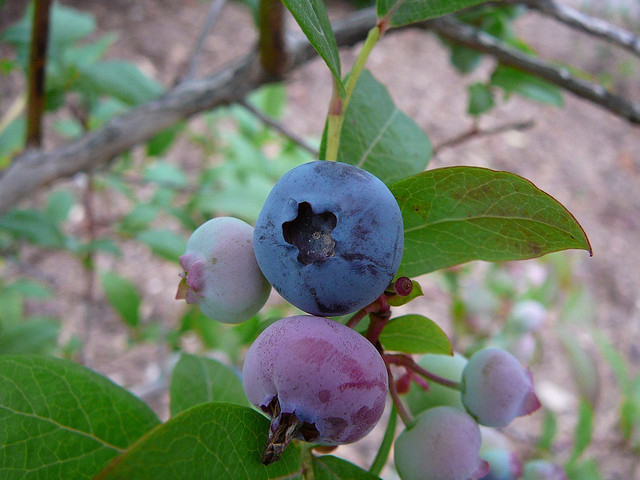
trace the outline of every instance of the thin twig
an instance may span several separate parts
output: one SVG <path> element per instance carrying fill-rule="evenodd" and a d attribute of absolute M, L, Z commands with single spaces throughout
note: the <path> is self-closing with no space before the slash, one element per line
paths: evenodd
<path fill-rule="evenodd" d="M 404 354 L 384 354 L 383 357 L 386 363 L 404 366 L 412 370 L 426 379 L 447 387 L 458 390 L 460 390 L 461 386 L 459 382 L 452 381 L 431 372 L 422 367 L 418 364 L 410 357 Z"/>
<path fill-rule="evenodd" d="M 301 136 L 292 131 L 287 127 L 274 119 L 266 115 L 252 105 L 247 100 L 242 99 L 237 102 L 239 104 L 261 121 L 286 137 L 305 150 L 312 154 L 316 159 L 320 151 Z"/>
<path fill-rule="evenodd" d="M 42 141 L 42 117 L 45 101 L 44 94 L 45 78 L 47 58 L 49 23 L 51 0 L 35 0 L 31 37 L 31 43 L 29 65 L 26 144 L 31 148 L 40 148 Z"/>
<path fill-rule="evenodd" d="M 486 129 L 481 129 L 475 124 L 469 129 L 451 138 L 444 141 L 433 148 L 433 156 L 437 155 L 442 149 L 453 147 L 477 137 L 489 136 L 502 133 L 513 130 L 522 131 L 533 127 L 535 124 L 534 120 L 528 120 L 526 121 L 509 123 Z"/>
<path fill-rule="evenodd" d="M 501 4 L 508 3 L 524 5 L 531 9 L 536 10 L 543 14 L 551 17 L 571 27 L 625 49 L 635 55 L 640 57 L 640 37 L 625 29 L 598 18 L 583 13 L 575 9 L 552 0 L 504 0 Z"/>
<path fill-rule="evenodd" d="M 492 55 L 504 65 L 511 66 L 545 80 L 602 107 L 634 124 L 640 125 L 640 105 L 607 91 L 603 86 L 578 78 L 566 68 L 557 66 L 526 54 L 508 46 L 503 42 L 492 36 L 460 22 L 450 17 L 445 17 L 425 22 L 422 26 L 436 32 L 446 39 L 476 51 Z"/>
<path fill-rule="evenodd" d="M 187 72 L 181 80 L 182 81 L 188 80 L 195 77 L 205 41 L 210 31 L 216 22 L 227 0 L 213 0 L 206 18 L 205 23 L 200 34 L 192 52 L 189 58 Z"/>

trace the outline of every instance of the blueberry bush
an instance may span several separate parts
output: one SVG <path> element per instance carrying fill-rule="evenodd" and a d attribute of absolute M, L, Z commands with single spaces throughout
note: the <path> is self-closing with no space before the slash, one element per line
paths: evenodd
<path fill-rule="evenodd" d="M 509 172 L 469 166 L 427 168 L 434 149 L 428 137 L 411 118 L 397 108 L 384 85 L 365 66 L 378 41 L 404 27 L 426 28 L 438 33 L 458 72 L 469 73 L 486 53 L 499 59 L 488 79 L 468 86 L 468 114 L 476 119 L 496 106 L 498 91 L 561 107 L 564 88 L 638 124 L 637 107 L 570 72 L 542 62 L 515 34 L 510 23 L 528 8 L 546 11 L 556 2 L 457 0 L 379 0 L 345 23 L 333 26 L 321 0 L 262 0 L 248 3 L 260 32 L 256 53 L 229 74 L 233 81 L 219 91 L 187 78 L 168 91 L 129 62 L 103 59 L 114 37 L 90 37 L 96 25 L 91 16 L 60 4 L 35 0 L 20 21 L 0 33 L 0 40 L 15 53 L 0 65 L 3 73 L 22 69 L 35 93 L 17 100 L 0 122 L 0 251 L 19 267 L 22 248 L 65 253 L 80 264 L 86 290 L 78 298 L 88 327 L 96 314 L 97 285 L 126 328 L 130 344 L 158 344 L 177 353 L 167 384 L 170 417 L 164 422 L 144 400 L 83 365 L 89 336 L 58 341 L 60 319 L 26 314 L 25 304 L 44 301 L 55 294 L 44 283 L 27 278 L 0 278 L 0 479 L 253 479 L 374 480 L 382 474 L 403 480 L 600 480 L 596 461 L 583 455 L 591 442 L 598 389 L 591 356 L 574 343 L 567 332 L 559 332 L 581 399 L 569 458 L 555 456 L 556 417 L 540 400 L 529 365 L 540 355 L 542 326 L 559 291 L 567 291 L 561 317 L 579 316 L 589 294 L 571 283 L 571 270 L 557 254 L 546 257 L 541 281 L 500 263 L 537 258 L 572 248 L 592 253 L 587 234 L 566 207 L 526 179 Z M 318 53 L 330 72 L 333 89 L 319 146 L 264 127 L 282 114 L 286 70 Z M 97 261 L 98 255 L 119 256 L 121 242 L 135 242 L 170 263 L 176 275 L 176 299 L 189 305 L 175 326 L 145 317 L 139 284 Z M 620 428 L 622 439 L 637 448 L 640 425 L 638 382 L 615 349 L 599 336 L 596 341 L 621 386 Z M 425 296 L 416 276 L 436 275 L 451 300 L 452 331 L 447 335 L 437 322 L 410 308 Z M 177 138 L 188 139 L 206 158 L 221 154 L 223 162 L 202 165 L 195 185 L 180 167 L 162 160 Z M 70 143 L 44 174 L 39 125 L 44 114 L 69 107 L 71 117 L 57 116 L 52 127 Z M 43 207 L 15 208 L 17 201 L 51 180 L 83 171 L 81 200 L 62 188 L 52 191 Z M 114 192 L 132 206 L 102 237 L 93 216 L 96 192 Z M 498 431 L 531 414 L 543 425 L 535 445 L 523 453 L 512 448 Z M 381 440 L 366 469 L 331 453 L 339 446 L 360 441 L 377 426 Z M 291 53 L 283 47 L 285 6 L 304 33 Z M 80 203 L 88 216 L 86 233 L 68 233 L 62 225 Z M 351 70 L 343 72 L 338 46 L 363 41 Z M 225 360 L 184 352 L 184 341 L 193 333 L 207 352 L 222 352 Z M 492 262 L 479 286 L 469 284 L 468 261 Z M 146 141 L 145 161 L 140 167 L 128 148 Z M 201 110 L 206 134 L 182 120 Z M 168 218 L 191 237 L 158 226 Z M 33 183 L 20 185 L 21 168 L 31 168 Z M 276 145 L 278 155 L 268 159 L 263 151 Z M 96 173 L 92 167 L 109 162 L 108 168 Z M 46 70 L 38 86 L 37 65 Z"/>

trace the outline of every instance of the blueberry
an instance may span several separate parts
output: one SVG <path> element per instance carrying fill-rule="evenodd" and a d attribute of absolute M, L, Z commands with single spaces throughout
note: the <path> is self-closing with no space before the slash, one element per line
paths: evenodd
<path fill-rule="evenodd" d="M 334 316 L 350 313 L 365 307 L 381 295 L 392 280 L 400 264 L 404 241 L 402 216 L 397 202 L 387 187 L 377 177 L 357 167 L 337 162 L 315 161 L 296 167 L 285 174 L 276 184 L 268 197 L 258 218 L 254 233 L 254 249 L 259 266 L 269 282 L 288 301 L 304 311 L 315 315 Z"/>

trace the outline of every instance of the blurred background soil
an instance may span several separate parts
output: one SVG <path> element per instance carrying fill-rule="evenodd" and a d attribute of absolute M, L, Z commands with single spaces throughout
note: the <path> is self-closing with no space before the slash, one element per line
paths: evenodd
<path fill-rule="evenodd" d="M 577 277 L 592 290 L 594 325 L 620 350 L 634 372 L 640 363 L 640 129 L 567 92 L 564 109 L 554 108 L 513 96 L 481 120 L 481 128 L 530 119 L 535 121 L 533 128 L 479 138 L 443 150 L 431 160 L 430 168 L 453 165 L 473 165 L 514 172 L 527 178 L 560 201 L 574 214 L 589 236 L 594 254 L 591 259 L 586 252 L 572 252 Z M 468 77 L 457 74 L 449 62 L 448 52 L 433 34 L 410 30 L 387 35 L 373 51 L 367 66 L 387 88 L 398 107 L 414 119 L 436 146 L 471 127 L 471 120 L 466 114 L 468 84 L 486 79 L 494 61 L 486 57 L 478 70 Z M 100 33 L 116 32 L 119 38 L 107 56 L 134 61 L 144 72 L 169 87 L 183 71 L 210 5 L 196 0 L 147 0 L 131 1 L 68 0 L 61 3 L 94 13 Z M 608 71 L 612 90 L 640 103 L 640 63 L 636 58 L 532 12 L 516 21 L 517 32 L 547 60 L 570 63 L 596 76 Z M 87 352 L 86 364 L 134 391 L 158 376 L 161 367 L 157 360 L 167 353 L 150 344 L 129 348 L 125 329 L 104 301 L 98 302 Z M 124 244 L 122 259 L 98 258 L 104 267 L 116 266 L 126 277 L 136 279 L 144 295 L 144 315 L 176 319 L 184 307 L 173 299 L 179 271 L 175 265 L 157 260 L 139 243 Z M 286 84 L 288 102 L 283 123 L 299 134 L 319 139 L 330 95 L 330 75 L 324 64 L 317 59 L 292 74 Z M 65 321 L 61 341 L 82 330 L 85 321 L 81 295 L 85 274 L 81 266 L 63 253 L 45 254 L 35 249 L 24 256 L 60 288 L 58 298 L 46 307 Z M 250 13 L 239 4 L 228 3 L 205 43 L 199 74 L 205 74 L 250 50 L 257 38 Z M 538 380 L 552 386 L 550 396 L 563 399 L 559 407 L 569 420 L 564 428 L 573 429 L 576 403 L 567 390 L 569 371 L 555 352 L 559 347 L 551 341 L 535 371 Z M 608 480 L 640 478 L 636 457 L 617 452 L 606 433 L 592 448 Z M 638 2 L 576 2 L 565 2 L 640 31 Z M 603 364 L 598 428 L 613 429 L 618 406 L 611 371 Z M 429 294 L 429 278 L 424 279 L 428 295 L 419 304 L 426 315 L 447 327 L 447 297 Z M 20 17 L 24 7 L 23 0 L 9 0 L 0 12 L 0 30 Z M 186 142 L 178 142 L 165 159 L 188 166 L 195 149 Z M 375 436 L 352 448 L 340 448 L 362 465 L 371 460 L 364 453 L 377 444 Z M 13 98 L 25 87 L 18 74 L 3 78 L 0 92 L 3 98 Z M 96 212 L 99 223 L 117 215 L 121 206 L 101 200 Z M 81 231 L 84 212 L 80 206 L 72 212 L 70 228 Z M 150 401 L 165 419 L 167 415 L 166 397 L 158 394 Z M 339 18 L 350 11 L 349 5 L 331 2 L 332 18 Z M 341 53 L 345 68 L 353 62 L 358 49 L 344 49 Z M 59 142 L 53 135 L 47 138 L 49 148 Z M 623 73 L 627 65 L 633 65 L 630 75 Z M 81 177 L 66 182 L 80 184 Z"/>

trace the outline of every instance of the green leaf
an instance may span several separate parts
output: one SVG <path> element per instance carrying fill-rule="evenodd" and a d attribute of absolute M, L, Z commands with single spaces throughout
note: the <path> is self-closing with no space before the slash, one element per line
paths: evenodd
<path fill-rule="evenodd" d="M 148 230 L 138 234 L 137 239 L 148 246 L 154 254 L 171 261 L 178 262 L 178 258 L 185 253 L 186 247 L 186 240 L 180 235 L 168 230 Z"/>
<path fill-rule="evenodd" d="M 49 196 L 45 212 L 48 218 L 57 224 L 67 219 L 69 213 L 74 203 L 74 197 L 69 191 L 61 190 L 56 190 Z"/>
<path fill-rule="evenodd" d="M 381 444 L 374 460 L 369 470 L 370 473 L 374 475 L 379 475 L 386 464 L 394 441 L 397 424 L 397 411 L 394 404 L 392 405 L 387 425 Z"/>
<path fill-rule="evenodd" d="M 110 46 L 117 40 L 117 36 L 114 32 L 103 36 L 96 41 L 85 45 L 67 47 L 63 52 L 63 62 L 69 66 L 78 69 L 86 67 L 95 63 L 100 60 Z"/>
<path fill-rule="evenodd" d="M 287 7 L 307 37 L 309 41 L 326 63 L 333 75 L 340 89 L 342 94 L 344 94 L 344 87 L 342 83 L 340 59 L 334 33 L 323 0 L 283 0 L 283 4 Z"/>
<path fill-rule="evenodd" d="M 598 373 L 598 366 L 592 354 L 580 346 L 572 332 L 566 331 L 561 331 L 558 335 L 561 340 L 565 350 L 569 366 L 573 374 L 572 376 L 582 398 L 587 401 L 592 406 L 596 405 L 599 395 L 601 387 L 600 380 Z"/>
<path fill-rule="evenodd" d="M 579 463 L 571 463 L 566 466 L 566 471 L 567 475 L 570 480 L 602 480 L 599 464 L 596 459 L 591 458 Z"/>
<path fill-rule="evenodd" d="M 483 55 L 474 50 L 469 49 L 458 45 L 451 45 L 451 53 L 450 60 L 454 67 L 461 73 L 465 74 L 470 73 L 477 68 L 481 61 L 482 61 Z"/>
<path fill-rule="evenodd" d="M 14 209 L 9 212 L 0 218 L 0 231 L 5 230 L 17 237 L 22 238 L 39 245 L 46 247 L 62 247 L 64 244 L 64 236 L 60 231 L 52 219 L 37 210 L 22 210 Z"/>
<path fill-rule="evenodd" d="M 286 103 L 286 91 L 283 83 L 275 83 L 273 84 L 269 84 L 253 92 L 249 97 L 249 101 L 256 106 L 268 116 L 277 119 L 281 119 Z"/>
<path fill-rule="evenodd" d="M 181 132 L 184 126 L 184 122 L 179 122 L 171 127 L 162 131 L 154 136 L 147 144 L 147 156 L 162 156 L 170 148 L 179 132 Z"/>
<path fill-rule="evenodd" d="M 392 319 L 384 328 L 380 336 L 380 341 L 386 350 L 398 351 L 412 354 L 425 353 L 433 353 L 437 354 L 454 355 L 450 341 L 442 329 L 433 321 L 421 315 L 413 314 L 409 314 Z"/>
<path fill-rule="evenodd" d="M 364 70 L 359 78 L 346 112 L 341 134 L 338 155 L 338 161 L 354 165 L 369 171 L 386 183 L 396 181 L 423 171 L 426 167 L 431 155 L 432 149 L 429 139 L 413 120 L 398 109 L 393 102 L 386 87 L 377 81 L 368 71 Z"/>
<path fill-rule="evenodd" d="M 91 479 L 114 457 L 121 453 L 159 422 L 150 408 L 128 392 L 107 379 L 76 363 L 47 357 L 22 355 L 0 356 L 0 478 L 30 480 Z"/>
<path fill-rule="evenodd" d="M 616 349 L 611 343 L 607 341 L 601 332 L 595 332 L 594 339 L 600 350 L 602 355 L 610 366 L 614 372 L 623 394 L 628 395 L 631 393 L 632 383 L 624 357 Z"/>
<path fill-rule="evenodd" d="M 84 68 L 81 73 L 84 81 L 85 88 L 89 88 L 99 94 L 109 95 L 129 105 L 137 105 L 149 101 L 163 93 L 163 87 L 153 80 L 145 75 L 133 63 L 117 60 L 110 60 L 97 63 Z"/>
<path fill-rule="evenodd" d="M 396 307 L 404 305 L 408 303 L 419 296 L 423 296 L 423 292 L 420 284 L 416 280 L 412 280 L 413 286 L 412 290 L 410 294 L 406 296 L 401 296 L 397 295 L 389 297 L 387 300 L 388 305 Z"/>
<path fill-rule="evenodd" d="M 4 130 L 0 131 L 0 170 L 1 170 L 9 165 L 13 155 L 21 151 L 24 147 L 26 131 L 26 122 L 25 117 L 19 117 L 8 124 Z"/>
<path fill-rule="evenodd" d="M 514 93 L 541 103 L 562 107 L 564 103 L 561 89 L 532 75 L 526 73 L 511 67 L 500 66 L 496 68 L 491 78 L 490 84 L 504 89 L 507 94 Z"/>
<path fill-rule="evenodd" d="M 285 451 L 279 461 L 267 467 L 259 462 L 266 443 L 270 420 L 254 410 L 236 405 L 221 403 L 209 403 L 186 410 L 154 430 L 113 462 L 97 476 L 95 480 L 135 479 L 140 480 L 210 479 L 221 480 L 255 480 L 301 478 L 301 466 L 300 453 L 295 445 L 290 445 Z"/>
<path fill-rule="evenodd" d="M 317 457 L 313 457 L 312 463 L 314 476 L 314 480 L 379 480 L 379 477 L 362 469 L 359 467 L 341 458 L 329 455 L 324 455 Z"/>
<path fill-rule="evenodd" d="M 479 4 L 487 0 L 377 0 L 377 14 L 380 19 L 390 14 L 391 15 L 390 26 L 394 27 L 422 21 L 433 18 L 445 15 Z"/>
<path fill-rule="evenodd" d="M 158 183 L 163 185 L 184 186 L 187 182 L 185 173 L 183 171 L 180 167 L 166 162 L 158 161 L 145 169 L 144 176 L 145 180 L 152 182 Z"/>
<path fill-rule="evenodd" d="M 25 279 L 20 279 L 5 287 L 7 292 L 14 292 L 24 297 L 36 299 L 45 299 L 51 297 L 52 293 L 48 287 L 38 282 Z"/>
<path fill-rule="evenodd" d="M 537 445 L 539 449 L 550 452 L 552 448 L 555 437 L 557 433 L 557 425 L 556 418 L 554 414 L 551 410 L 545 410 L 543 420 L 542 427 L 542 431 Z"/>
<path fill-rule="evenodd" d="M 403 215 L 405 238 L 404 254 L 398 275 L 411 277 L 474 260 L 503 261 L 533 258 L 552 252 L 573 248 L 591 251 L 587 237 L 575 218 L 557 201 L 527 180 L 514 174 L 475 167 L 448 167 L 431 170 L 391 185 L 391 190 L 399 204 Z"/>
<path fill-rule="evenodd" d="M 578 422 L 575 429 L 574 436 L 574 444 L 569 463 L 570 464 L 574 463 L 586 449 L 591 442 L 593 431 L 593 412 L 592 408 L 588 402 L 584 400 L 581 400 L 579 408 L 579 413 Z"/>
<path fill-rule="evenodd" d="M 0 331 L 4 329 L 8 329 L 20 323 L 24 317 L 24 304 L 23 297 L 20 292 L 10 290 L 10 289 L 6 289 L 0 292 L 0 304 L 3 308 L 0 308 Z"/>
<path fill-rule="evenodd" d="M 132 211 L 127 214 L 120 222 L 117 227 L 121 231 L 131 233 L 135 233 L 148 228 L 149 224 L 154 220 L 158 213 L 158 209 L 154 206 L 149 204 L 137 204 Z"/>
<path fill-rule="evenodd" d="M 183 411 L 194 406 L 215 401 L 235 404 L 250 407 L 250 404 L 246 398 L 240 377 L 229 367 L 213 359 L 183 353 L 173 372 L 170 387 L 170 407 L 171 415 L 174 416 Z"/>
<path fill-rule="evenodd" d="M 139 310 L 141 299 L 136 286 L 129 280 L 113 272 L 103 272 L 101 276 L 102 283 L 105 290 L 106 297 L 111 305 L 121 317 L 128 326 L 135 327 L 139 325 Z"/>
<path fill-rule="evenodd" d="M 50 354 L 56 346 L 60 327 L 59 322 L 53 319 L 37 317 L 25 320 L 19 323 L 0 330 L 0 354 Z"/>
<path fill-rule="evenodd" d="M 495 105 L 492 92 L 487 86 L 481 83 L 474 83 L 468 87 L 469 95 L 469 103 L 467 113 L 474 116 L 480 115 L 492 109 Z"/>

